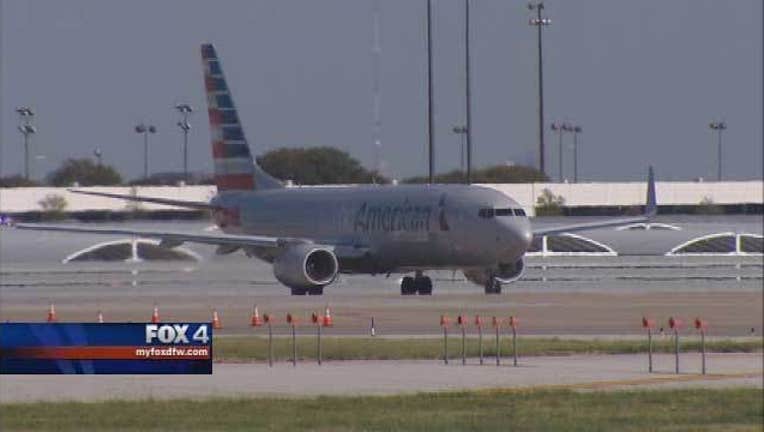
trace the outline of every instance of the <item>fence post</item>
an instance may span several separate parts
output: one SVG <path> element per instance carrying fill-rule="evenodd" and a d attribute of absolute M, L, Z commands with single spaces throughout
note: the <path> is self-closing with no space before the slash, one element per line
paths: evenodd
<path fill-rule="evenodd" d="M 648 342 L 648 372 L 651 373 L 653 372 L 653 360 L 652 356 L 653 352 L 652 333 L 652 330 L 655 326 L 655 321 L 646 317 L 642 317 L 642 326 L 647 330 Z"/>
<path fill-rule="evenodd" d="M 705 375 L 706 373 L 706 358 L 705 339 L 705 335 L 707 327 L 707 322 L 696 317 L 695 322 L 695 328 L 700 331 L 701 339 L 701 344 L 702 366 L 702 374 Z"/>
<path fill-rule="evenodd" d="M 500 364 L 500 322 L 495 315 L 492 319 L 492 324 L 495 330 L 495 340 L 496 360 L 496 365 L 499 366 Z"/>
<path fill-rule="evenodd" d="M 441 315 L 440 320 L 440 324 L 443 330 L 444 342 L 444 347 L 443 356 L 444 364 L 448 365 L 448 326 L 449 320 L 446 315 Z"/>
<path fill-rule="evenodd" d="M 519 321 L 517 317 L 510 316 L 509 321 L 510 326 L 512 330 L 512 334 L 513 340 L 512 338 L 513 354 L 513 366 L 517 367 L 518 365 L 517 339 L 517 326 L 519 325 Z"/>
<path fill-rule="evenodd" d="M 475 325 L 477 326 L 479 339 L 479 364 L 482 365 L 484 364 L 483 347 L 482 320 L 481 317 L 477 314 L 475 317 Z"/>

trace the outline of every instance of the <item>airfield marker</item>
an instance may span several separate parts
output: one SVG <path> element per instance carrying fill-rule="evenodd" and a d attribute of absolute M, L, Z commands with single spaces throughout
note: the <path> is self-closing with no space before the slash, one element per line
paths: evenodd
<path fill-rule="evenodd" d="M 318 315 L 318 314 L 314 312 L 311 317 L 312 323 L 316 326 L 317 332 L 317 362 L 319 366 L 323 363 L 321 358 L 322 356 L 321 347 L 321 330 L 323 318 Z"/>
<path fill-rule="evenodd" d="M 653 352 L 652 330 L 655 326 L 655 321 L 646 317 L 643 317 L 642 322 L 642 326 L 647 330 L 648 340 L 648 372 L 651 373 L 653 372 L 653 360 L 652 356 Z"/>
<path fill-rule="evenodd" d="M 271 319 L 270 315 L 266 313 L 263 317 L 264 322 L 268 325 L 268 357 L 269 367 L 273 367 L 273 343 L 272 330 Z"/>
<path fill-rule="evenodd" d="M 155 302 L 151 318 L 151 323 L 156 324 L 160 322 L 160 320 L 158 306 Z"/>
<path fill-rule="evenodd" d="M 444 341 L 444 351 L 443 356 L 444 364 L 448 365 L 448 324 L 449 320 L 446 315 L 441 315 L 440 320 L 440 324 L 443 329 Z"/>
<path fill-rule="evenodd" d="M 702 374 L 706 376 L 706 360 L 705 337 L 705 333 L 707 329 L 707 322 L 696 317 L 694 324 L 696 329 L 700 331 L 701 339 L 701 344 L 702 366 Z"/>
<path fill-rule="evenodd" d="M 477 326 L 479 339 L 479 360 L 480 366 L 484 364 L 483 348 L 482 319 L 479 315 L 475 315 L 475 325 Z"/>
<path fill-rule="evenodd" d="M 286 318 L 287 322 L 291 325 L 292 335 L 292 363 L 295 368 L 297 364 L 297 357 L 296 334 L 296 319 L 294 319 L 291 313 L 288 313 Z"/>
<path fill-rule="evenodd" d="M 466 321 L 466 317 L 460 314 L 457 318 L 457 324 L 461 327 L 462 339 L 462 365 L 466 365 L 466 332 L 465 327 Z"/>
<path fill-rule="evenodd" d="M 47 316 L 47 322 L 55 322 L 57 321 L 57 317 L 55 309 L 54 303 L 50 302 L 49 310 Z"/>
<path fill-rule="evenodd" d="M 519 324 L 518 318 L 514 316 L 510 316 L 509 320 L 509 324 L 512 330 L 512 335 L 513 357 L 513 366 L 517 367 L 518 365 L 517 339 L 517 327 Z"/>
<path fill-rule="evenodd" d="M 682 325 L 682 321 L 673 317 L 670 317 L 668 323 L 670 328 L 674 331 L 675 353 L 675 373 L 679 375 L 679 330 Z"/>
<path fill-rule="evenodd" d="M 494 316 L 492 318 L 492 324 L 495 330 L 495 339 L 496 361 L 496 365 L 499 366 L 500 364 L 500 328 L 500 322 L 498 318 Z"/>

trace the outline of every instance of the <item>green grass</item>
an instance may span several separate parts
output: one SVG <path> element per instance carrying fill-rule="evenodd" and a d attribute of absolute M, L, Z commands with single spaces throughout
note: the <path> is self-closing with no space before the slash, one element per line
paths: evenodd
<path fill-rule="evenodd" d="M 74 431 L 87 430 L 110 431 L 239 431 L 262 430 L 287 431 L 302 430 L 349 431 L 410 431 L 493 430 L 642 431 L 647 430 L 698 431 L 761 430 L 764 419 L 764 395 L 760 389 L 729 389 L 725 390 L 673 390 L 598 392 L 579 393 L 568 390 L 459 392 L 377 397 L 327 397 L 296 399 L 230 399 L 147 401 L 116 401 L 85 403 L 37 403 L 1 405 L 0 429 L 4 431 Z"/>
<path fill-rule="evenodd" d="M 436 359 L 443 357 L 443 338 L 419 338 L 403 339 L 332 337 L 323 336 L 322 341 L 322 357 L 327 360 L 378 360 L 401 359 Z M 591 354 L 619 354 L 648 352 L 647 340 L 611 340 L 593 339 L 589 340 L 521 337 L 518 340 L 518 351 L 521 356 Z M 251 336 L 216 338 L 214 342 L 214 355 L 216 360 L 253 361 L 265 361 L 268 355 L 267 338 Z M 763 339 L 742 341 L 728 340 L 717 340 L 705 343 L 708 352 L 756 352 L 762 350 Z M 316 337 L 303 336 L 298 338 L 298 359 L 316 359 Z M 291 359 L 292 353 L 291 338 L 274 338 L 274 358 L 281 361 Z M 449 357 L 461 357 L 461 336 L 449 337 Z M 483 343 L 485 357 L 495 356 L 495 338 L 491 335 L 485 334 Z M 654 352 L 673 352 L 674 347 L 670 338 L 654 342 Z M 477 357 L 479 352 L 477 337 L 467 339 L 466 350 L 469 357 Z M 700 343 L 696 340 L 689 340 L 681 343 L 681 350 L 686 351 L 699 351 Z M 503 356 L 511 355 L 511 339 L 502 336 L 500 350 Z"/>

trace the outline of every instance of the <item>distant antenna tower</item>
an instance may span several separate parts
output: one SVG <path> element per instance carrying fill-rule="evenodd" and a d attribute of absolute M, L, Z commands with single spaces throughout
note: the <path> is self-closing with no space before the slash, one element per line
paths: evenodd
<path fill-rule="evenodd" d="M 372 0 L 372 47 L 371 51 L 372 61 L 372 89 L 373 103 L 372 148 L 374 168 L 377 174 L 382 175 L 384 168 L 384 162 L 382 158 L 381 119 L 381 105 L 380 72 L 381 38 L 380 15 L 380 9 L 379 0 Z"/>

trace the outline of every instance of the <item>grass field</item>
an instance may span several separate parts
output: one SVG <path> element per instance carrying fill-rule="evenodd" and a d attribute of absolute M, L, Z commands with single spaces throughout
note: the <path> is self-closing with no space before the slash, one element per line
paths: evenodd
<path fill-rule="evenodd" d="M 4 431 L 74 431 L 87 430 L 110 431 L 175 431 L 324 430 L 328 431 L 463 430 L 500 430 L 633 431 L 656 430 L 687 431 L 761 431 L 764 420 L 764 394 L 760 389 L 625 391 L 579 393 L 568 390 L 459 392 L 377 397 L 326 397 L 299 399 L 230 399 L 149 401 L 115 401 L 88 403 L 42 403 L 1 405 L 0 429 Z"/>
<path fill-rule="evenodd" d="M 378 360 L 401 359 L 437 359 L 443 357 L 443 338 L 410 338 L 402 339 L 334 337 L 323 336 L 322 341 L 322 358 L 329 360 Z M 647 340 L 590 340 L 520 337 L 518 341 L 518 352 L 523 356 L 586 354 L 620 354 L 648 352 Z M 214 342 L 214 356 L 216 360 L 231 361 L 260 361 L 267 360 L 268 352 L 267 338 L 251 336 L 216 338 Z M 762 350 L 763 339 L 742 341 L 730 340 L 717 340 L 705 343 L 708 352 L 754 352 Z M 316 359 L 316 337 L 304 336 L 298 338 L 298 357 L 302 359 Z M 292 355 L 291 338 L 280 338 L 274 338 L 273 350 L 276 361 L 290 359 Z M 461 336 L 449 337 L 449 357 L 461 356 Z M 673 352 L 674 347 L 671 338 L 654 341 L 654 352 Z M 495 338 L 490 334 L 486 334 L 483 341 L 485 357 L 495 356 Z M 466 350 L 468 356 L 477 358 L 479 351 L 478 338 L 472 337 L 467 339 Z M 686 351 L 700 351 L 700 342 L 694 339 L 681 342 L 681 350 Z M 502 336 L 500 350 L 502 355 L 507 356 L 511 355 L 511 339 Z"/>

